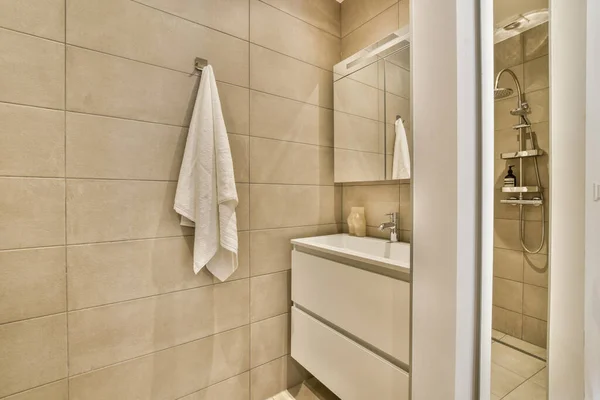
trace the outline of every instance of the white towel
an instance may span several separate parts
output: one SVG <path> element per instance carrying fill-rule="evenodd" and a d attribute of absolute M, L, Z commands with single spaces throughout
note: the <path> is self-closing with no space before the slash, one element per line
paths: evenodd
<path fill-rule="evenodd" d="M 205 66 L 203 71 L 190 125 L 175 198 L 174 210 L 182 216 L 181 226 L 195 226 L 194 251 L 194 270 L 196 274 L 206 265 L 209 271 L 221 281 L 226 280 L 238 267 L 238 243 L 236 215 L 235 211 L 238 203 L 231 152 L 212 66 Z"/>
<path fill-rule="evenodd" d="M 395 139 L 393 156 L 392 179 L 410 179 L 410 158 L 408 142 L 405 128 L 401 118 L 398 118 L 395 123 Z"/>

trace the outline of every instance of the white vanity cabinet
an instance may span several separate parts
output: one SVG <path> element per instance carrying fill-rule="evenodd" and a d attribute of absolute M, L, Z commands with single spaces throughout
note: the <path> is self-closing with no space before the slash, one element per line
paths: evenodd
<path fill-rule="evenodd" d="M 344 251 L 336 255 L 334 251 L 320 253 L 315 247 L 308 248 L 295 241 L 292 253 L 292 310 L 291 355 L 295 359 L 331 390 L 344 400 L 363 400 L 367 399 L 388 400 L 403 400 L 409 398 L 409 377 L 408 372 L 410 345 L 410 282 L 398 278 L 378 273 L 376 269 L 360 267 L 369 265 L 369 254 L 363 263 L 355 255 L 345 264 Z"/>

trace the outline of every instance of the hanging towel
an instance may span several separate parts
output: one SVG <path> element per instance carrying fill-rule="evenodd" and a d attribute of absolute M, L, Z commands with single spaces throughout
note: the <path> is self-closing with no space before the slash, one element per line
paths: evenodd
<path fill-rule="evenodd" d="M 195 227 L 193 270 L 197 274 L 204 266 L 221 281 L 226 280 L 238 267 L 238 244 L 236 214 L 235 210 L 238 203 L 231 152 L 212 66 L 205 66 L 203 71 L 190 125 L 175 198 L 174 210 L 181 215 L 181 225 Z"/>
<path fill-rule="evenodd" d="M 395 139 L 393 156 L 392 179 L 410 179 L 410 158 L 408 142 L 405 128 L 401 118 L 397 118 L 395 125 Z"/>

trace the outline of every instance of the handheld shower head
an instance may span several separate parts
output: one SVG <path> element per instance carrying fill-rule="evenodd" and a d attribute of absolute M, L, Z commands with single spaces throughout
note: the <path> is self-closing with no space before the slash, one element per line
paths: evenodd
<path fill-rule="evenodd" d="M 495 88 L 494 91 L 494 100 L 501 99 L 508 97 L 514 93 L 513 89 L 509 88 Z"/>

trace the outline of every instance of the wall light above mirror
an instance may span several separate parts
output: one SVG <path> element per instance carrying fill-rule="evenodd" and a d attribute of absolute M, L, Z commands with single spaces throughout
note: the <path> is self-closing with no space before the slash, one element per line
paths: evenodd
<path fill-rule="evenodd" d="M 410 81 L 410 40 L 409 27 L 406 26 L 359 51 L 334 66 L 334 176 L 335 183 L 410 179 L 410 144 L 412 140 L 411 126 Z"/>

